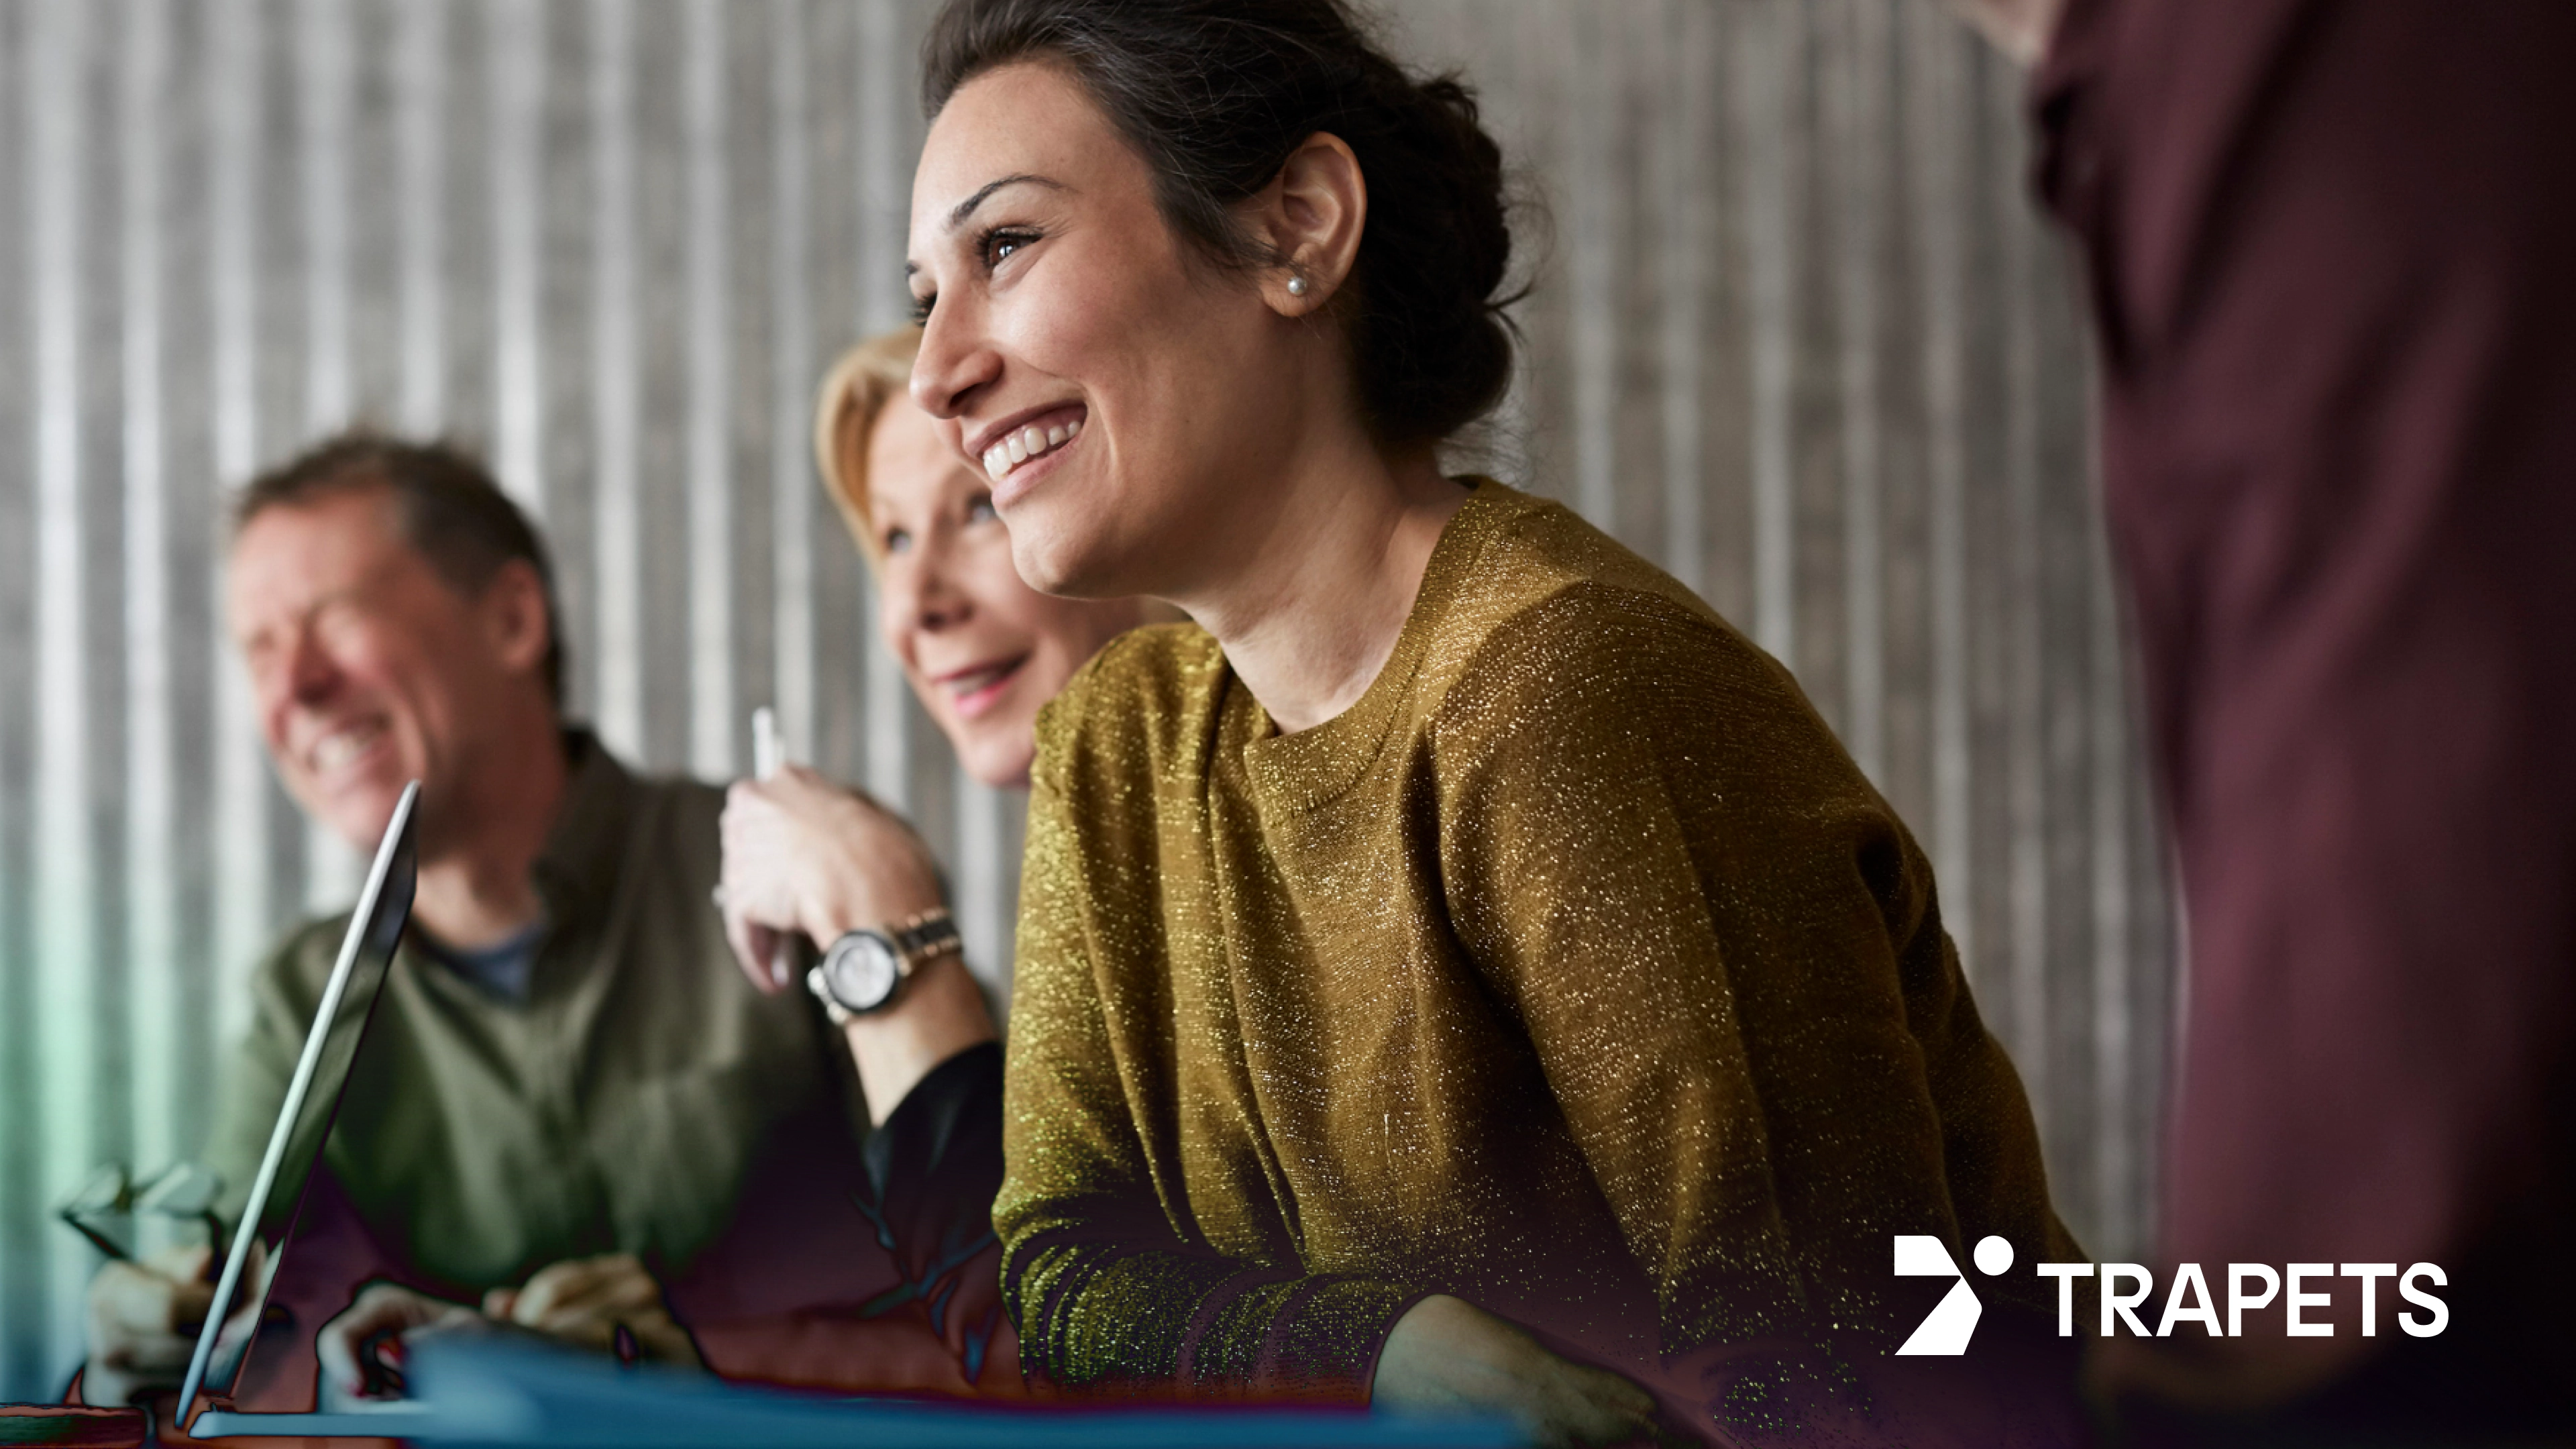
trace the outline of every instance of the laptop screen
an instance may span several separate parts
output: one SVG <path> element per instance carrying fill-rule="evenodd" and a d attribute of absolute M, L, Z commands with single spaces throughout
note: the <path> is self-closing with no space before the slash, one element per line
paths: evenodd
<path fill-rule="evenodd" d="M 312 1171 L 338 1111 L 354 1061 L 409 915 L 416 882 L 416 781 L 402 795 L 377 850 L 245 1205 L 183 1388 L 182 1414 L 198 1392 L 226 1395 L 236 1381 L 312 1178 Z"/>

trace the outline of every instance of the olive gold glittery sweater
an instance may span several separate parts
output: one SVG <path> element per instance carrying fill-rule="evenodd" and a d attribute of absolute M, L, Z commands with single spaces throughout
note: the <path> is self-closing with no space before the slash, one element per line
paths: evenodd
<path fill-rule="evenodd" d="M 2050 1209 L 2032 1118 L 2011 1063 L 1982 1025 L 1938 916 L 1927 861 L 1784 671 L 1681 586 L 1558 506 L 1482 481 L 1445 529 L 1391 658 L 1358 703 L 1320 727 L 1280 736 L 1207 633 L 1189 624 L 1143 629 L 1110 645 L 1042 716 L 1026 853 L 1006 1092 L 1003 1281 L 1027 1368 L 1066 1384 L 1359 1396 L 1394 1319 L 1427 1292 L 1451 1292 L 1640 1376 L 1711 1344 L 1828 1339 L 1887 1347 L 1905 1328 L 1885 1311 L 1894 1233 L 1938 1234 L 1957 1256 L 1989 1232 L 2014 1243 L 2018 1263 L 2079 1256 Z M 2044 1304 L 2027 1272 L 1985 1290 Z"/>

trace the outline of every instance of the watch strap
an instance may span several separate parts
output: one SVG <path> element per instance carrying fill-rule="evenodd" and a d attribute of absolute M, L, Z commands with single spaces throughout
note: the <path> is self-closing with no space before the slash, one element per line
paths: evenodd
<path fill-rule="evenodd" d="M 951 913 L 942 907 L 916 916 L 894 926 L 886 932 L 907 970 L 919 963 L 962 948 L 962 937 Z"/>

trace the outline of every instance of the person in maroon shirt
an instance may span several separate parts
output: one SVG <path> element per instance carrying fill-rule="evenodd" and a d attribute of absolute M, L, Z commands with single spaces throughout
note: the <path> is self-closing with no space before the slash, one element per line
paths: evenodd
<path fill-rule="evenodd" d="M 2576 1424 L 2576 818 L 2576 311 L 2576 4 L 2541 0 L 2061 0 L 1961 0 L 2006 49 L 2033 61 L 2039 194 L 2082 246 L 2097 328 L 2105 507 L 2140 643 L 2156 773 L 2178 859 L 2190 954 L 2158 1247 L 2163 1264 L 2200 1263 L 2221 1290 L 2227 1263 L 2334 1263 L 2329 1337 L 2289 1337 L 2278 1300 L 2234 1338 L 2111 1339 L 2098 1346 L 2095 1377 L 2144 1437 L 2206 1442 L 2288 1433 L 2472 1439 Z M 2449 1328 L 2427 1339 L 2398 1331 L 2394 1283 L 2378 1279 L 2375 1335 L 2346 1264 L 2441 1267 Z"/>

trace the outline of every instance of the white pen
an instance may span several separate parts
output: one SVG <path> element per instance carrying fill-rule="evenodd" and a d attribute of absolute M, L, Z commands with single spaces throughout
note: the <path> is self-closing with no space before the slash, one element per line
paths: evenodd
<path fill-rule="evenodd" d="M 755 708 L 752 717 L 752 737 L 755 779 L 773 779 L 784 763 L 784 750 L 774 709 L 767 705 Z"/>

